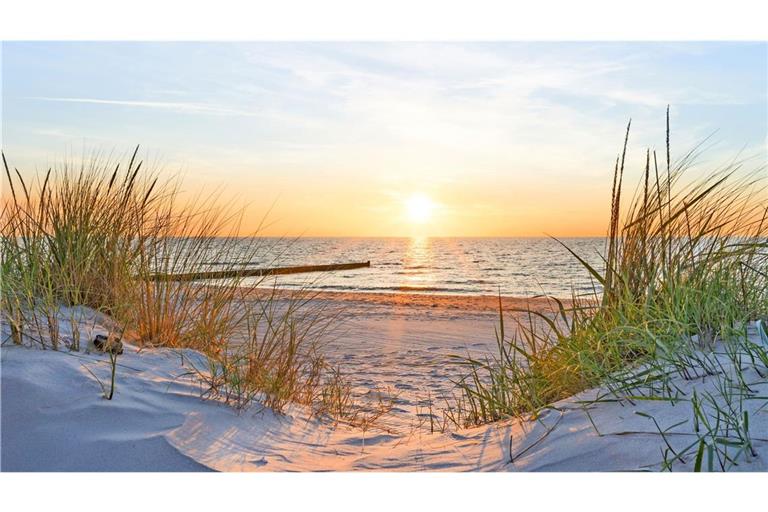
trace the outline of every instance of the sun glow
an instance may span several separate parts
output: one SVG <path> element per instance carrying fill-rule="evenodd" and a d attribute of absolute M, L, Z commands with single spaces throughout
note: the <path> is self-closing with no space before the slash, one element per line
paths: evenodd
<path fill-rule="evenodd" d="M 428 197 L 422 194 L 412 194 L 407 200 L 405 205 L 408 219 L 412 222 L 421 224 L 430 220 L 435 206 L 434 202 Z"/>

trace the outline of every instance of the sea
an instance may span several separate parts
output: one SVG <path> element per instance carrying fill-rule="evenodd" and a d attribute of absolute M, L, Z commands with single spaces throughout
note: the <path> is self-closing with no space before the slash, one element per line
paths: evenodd
<path fill-rule="evenodd" d="M 322 238 L 307 237 L 298 239 L 276 238 L 257 239 L 260 249 L 256 255 L 249 257 L 249 268 L 296 266 L 370 261 L 370 267 L 351 270 L 273 276 L 269 278 L 247 278 L 243 285 L 278 286 L 286 288 L 309 288 L 318 290 L 344 292 L 409 293 L 467 295 L 497 295 L 523 297 L 542 295 L 569 298 L 573 293 L 590 296 L 601 289 L 585 268 L 564 244 L 596 269 L 603 269 L 604 238 L 564 238 L 559 241 L 548 238 Z M 210 260 L 206 262 L 207 269 L 225 268 L 230 262 Z M 251 247 L 254 239 L 244 239 L 237 242 Z"/>

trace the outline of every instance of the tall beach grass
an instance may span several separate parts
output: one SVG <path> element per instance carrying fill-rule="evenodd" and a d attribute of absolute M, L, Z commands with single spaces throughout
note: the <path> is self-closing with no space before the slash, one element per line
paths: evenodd
<path fill-rule="evenodd" d="M 749 322 L 768 317 L 768 210 L 766 168 L 746 169 L 743 162 L 734 162 L 690 180 L 686 175 L 699 154 L 697 148 L 676 161 L 670 160 L 668 111 L 666 156 L 662 163 L 654 150 L 644 152 L 642 179 L 626 206 L 624 176 L 630 127 L 614 168 L 604 268 L 594 268 L 580 255 L 563 245 L 594 279 L 596 291 L 589 296 L 574 296 L 569 304 L 552 297 L 552 315 L 527 310 L 510 330 L 500 306 L 497 353 L 489 358 L 455 357 L 455 362 L 466 367 L 466 376 L 457 383 L 461 395 L 448 409 L 449 418 L 458 426 L 475 425 L 510 417 L 531 417 L 554 402 L 595 386 L 606 386 L 614 395 L 674 400 L 678 395 L 671 380 L 675 376 L 692 379 L 707 375 L 729 380 L 719 358 L 724 351 L 739 369 L 747 359 L 762 370 L 768 361 L 765 348 L 746 341 Z M 720 421 L 708 440 L 697 438 L 709 450 L 720 445 L 713 440 L 731 438 L 722 433 L 736 431 Z M 719 410 L 735 396 L 709 397 L 709 410 Z M 743 427 L 745 420 L 736 407 L 722 416 Z M 685 398 L 698 404 L 702 396 Z M 725 345 L 715 353 L 715 344 Z"/>
<path fill-rule="evenodd" d="M 1 243 L 2 316 L 11 336 L 2 343 L 31 344 L 46 349 L 77 351 L 89 348 L 80 342 L 78 319 L 73 316 L 67 337 L 60 334 L 61 313 L 78 309 L 70 306 L 86 306 L 110 318 L 110 336 L 134 341 L 142 349 L 156 347 L 196 349 L 207 356 L 208 368 L 195 368 L 195 374 L 209 384 L 206 395 L 222 397 L 242 408 L 255 399 L 280 412 L 290 403 L 308 404 L 323 410 L 327 385 L 339 386 L 339 373 L 326 365 L 320 346 L 326 330 L 332 328 L 335 318 L 313 304 L 306 293 L 287 297 L 274 293 L 249 295 L 237 273 L 257 258 L 278 257 L 253 234 L 242 232 L 242 210 L 220 206 L 225 203 L 215 193 L 184 200 L 180 180 L 146 168 L 138 157 L 138 148 L 122 162 L 115 162 L 96 154 L 77 162 L 65 162 L 43 173 L 24 174 L 11 166 L 3 153 L 4 185 Z M 207 269 L 214 261 L 219 270 L 233 271 L 234 278 L 212 283 L 155 278 L 159 276 Z"/>

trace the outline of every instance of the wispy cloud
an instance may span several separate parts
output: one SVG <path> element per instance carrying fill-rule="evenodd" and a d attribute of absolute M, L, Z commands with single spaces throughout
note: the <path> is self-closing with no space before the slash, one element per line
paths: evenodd
<path fill-rule="evenodd" d="M 397 233 L 397 226 L 381 218 L 396 218 L 404 195 L 418 190 L 431 195 L 458 223 L 487 207 L 487 220 L 478 219 L 476 224 L 499 222 L 500 211 L 510 226 L 529 221 L 526 232 L 548 229 L 536 212 L 583 211 L 583 222 L 592 222 L 604 196 L 604 180 L 610 178 L 615 150 L 621 147 L 627 120 L 633 118 L 628 158 L 641 163 L 627 171 L 641 173 L 645 149 L 665 142 L 665 105 L 672 104 L 673 151 L 682 152 L 718 128 L 722 151 L 707 154 L 714 161 L 747 143 L 766 161 L 765 46 L 724 44 L 574 43 L 159 43 L 99 44 L 15 43 L 4 53 L 3 116 L 5 147 L 30 155 L 101 136 L 99 147 L 137 142 L 163 151 L 169 166 L 182 166 L 200 183 L 227 181 L 238 190 L 271 203 L 274 191 L 285 191 L 281 204 L 300 232 L 310 226 L 348 226 L 380 223 L 382 233 Z M 39 80 L 39 76 L 58 76 L 56 81 Z M 375 218 L 364 213 L 375 210 L 382 214 Z M 328 203 L 348 208 L 327 209 Z M 400 195 L 382 195 L 388 189 Z"/>
<path fill-rule="evenodd" d="M 180 113 L 193 114 L 209 114 L 222 115 L 251 116 L 258 115 L 258 112 L 202 103 L 132 100 L 88 98 L 56 97 L 27 97 L 26 99 L 55 102 L 87 104 L 119 106 L 123 106 L 167 110 Z"/>

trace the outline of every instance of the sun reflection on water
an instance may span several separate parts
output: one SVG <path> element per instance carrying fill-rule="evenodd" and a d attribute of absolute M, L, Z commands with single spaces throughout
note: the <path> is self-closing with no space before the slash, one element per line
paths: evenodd
<path fill-rule="evenodd" d="M 417 236 L 410 239 L 403 261 L 403 269 L 399 286 L 401 289 L 428 288 L 435 285 L 432 278 L 433 260 L 432 240 L 429 237 L 421 236 Z"/>

